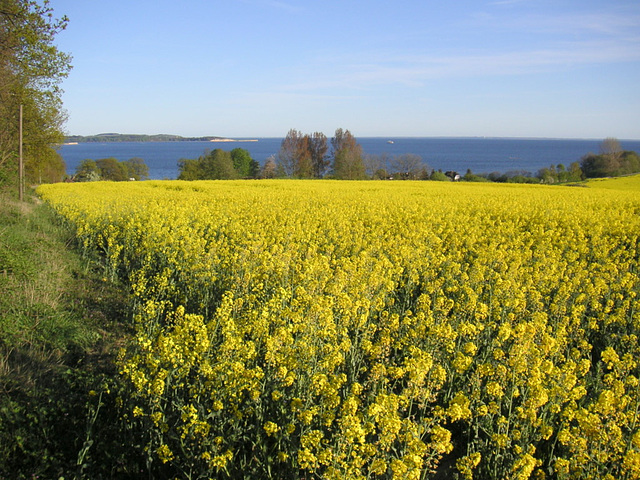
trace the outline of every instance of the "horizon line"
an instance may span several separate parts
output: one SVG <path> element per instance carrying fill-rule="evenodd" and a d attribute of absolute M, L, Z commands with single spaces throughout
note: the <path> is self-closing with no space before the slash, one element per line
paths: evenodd
<path fill-rule="evenodd" d="M 396 139 L 414 139 L 421 138 L 444 139 L 502 139 L 525 140 L 584 140 L 593 141 L 604 140 L 607 138 L 614 138 L 620 141 L 631 141 L 635 142 L 640 141 L 640 138 L 621 138 L 613 136 L 597 137 L 562 137 L 540 136 L 520 136 L 482 135 L 359 135 L 354 135 L 355 138 L 373 138 Z M 131 135 L 148 136 L 172 136 L 186 139 L 195 138 L 206 138 L 229 139 L 234 140 L 251 138 L 252 139 L 266 139 L 285 138 L 287 135 L 279 136 L 253 136 L 249 135 L 239 136 L 199 135 L 185 136 L 177 134 L 166 134 L 162 133 L 158 134 L 118 133 L 100 133 L 87 135 L 79 134 L 68 134 L 64 137 L 94 137 L 112 135 L 120 135 L 127 136 Z"/>

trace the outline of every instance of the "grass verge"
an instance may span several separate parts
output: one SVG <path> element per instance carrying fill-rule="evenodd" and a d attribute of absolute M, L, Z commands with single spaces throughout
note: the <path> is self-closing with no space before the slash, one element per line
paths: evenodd
<path fill-rule="evenodd" d="M 135 439 L 127 436 L 118 411 L 118 385 L 114 357 L 129 335 L 126 293 L 118 286 L 104 280 L 98 265 L 83 257 L 75 247 L 73 233 L 56 219 L 50 209 L 32 196 L 25 202 L 18 202 L 6 193 L 0 193 L 0 478 L 134 478 L 142 472 L 131 452 Z"/>

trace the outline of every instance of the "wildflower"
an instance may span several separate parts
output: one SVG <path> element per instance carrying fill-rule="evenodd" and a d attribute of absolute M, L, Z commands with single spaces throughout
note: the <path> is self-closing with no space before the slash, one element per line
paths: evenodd
<path fill-rule="evenodd" d="M 533 457 L 531 453 L 526 453 L 515 462 L 513 466 L 513 473 L 516 474 L 512 477 L 516 480 L 528 480 L 530 477 L 533 470 L 539 463 L 539 461 Z"/>
<path fill-rule="evenodd" d="M 469 418 L 471 416 L 471 412 L 469 408 L 470 403 L 467 397 L 463 393 L 459 392 L 455 396 L 450 402 L 447 412 L 448 415 L 452 421 Z"/>
<path fill-rule="evenodd" d="M 499 383 L 494 381 L 489 381 L 486 386 L 486 390 L 489 395 L 493 397 L 500 398 L 504 395 L 504 391 Z"/>
<path fill-rule="evenodd" d="M 612 369 L 620 360 L 615 350 L 611 347 L 608 347 L 602 352 L 601 357 L 602 361 L 606 364 L 608 369 Z"/>
<path fill-rule="evenodd" d="M 436 426 L 431 433 L 431 437 L 432 443 L 434 450 L 440 453 L 449 453 L 453 449 L 453 445 L 451 443 L 451 432 L 448 430 L 440 426 Z"/>
<path fill-rule="evenodd" d="M 280 430 L 279 426 L 273 422 L 269 421 L 267 421 L 264 425 L 263 427 L 268 436 L 272 436 Z"/>
<path fill-rule="evenodd" d="M 596 410 L 604 415 L 611 414 L 615 408 L 616 402 L 616 397 L 611 390 L 603 390 L 600 394 L 597 401 L 596 406 Z"/>
<path fill-rule="evenodd" d="M 277 455 L 279 461 L 283 463 L 287 461 L 289 458 L 290 457 L 288 453 L 279 451 Z"/>
<path fill-rule="evenodd" d="M 158 454 L 158 458 L 160 459 L 162 463 L 166 463 L 170 461 L 174 458 L 173 454 L 169 447 L 165 444 L 162 444 L 161 446 L 157 448 L 156 453 Z"/>
<path fill-rule="evenodd" d="M 456 461 L 456 468 L 466 480 L 473 480 L 473 471 L 479 464 L 481 460 L 481 455 L 478 451 L 471 454 L 461 458 Z"/>

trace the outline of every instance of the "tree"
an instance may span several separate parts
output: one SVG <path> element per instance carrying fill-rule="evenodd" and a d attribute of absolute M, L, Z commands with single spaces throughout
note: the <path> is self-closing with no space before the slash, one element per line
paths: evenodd
<path fill-rule="evenodd" d="M 580 164 L 581 169 L 584 173 L 585 177 L 589 178 L 593 178 L 604 177 L 608 175 L 608 168 L 606 158 L 602 155 L 598 155 L 590 153 L 582 157 Z"/>
<path fill-rule="evenodd" d="M 127 169 L 125 165 L 121 163 L 115 158 L 110 157 L 108 158 L 100 159 L 95 162 L 101 179 L 115 181 L 124 181 L 129 179 Z"/>
<path fill-rule="evenodd" d="M 640 159 L 636 152 L 623 150 L 617 139 L 609 137 L 603 141 L 600 148 L 602 154 L 598 155 L 593 153 L 589 153 L 582 158 L 580 164 L 581 169 L 585 178 L 594 178 L 610 176 L 616 176 L 636 173 L 640 171 Z"/>
<path fill-rule="evenodd" d="M 556 183 L 558 180 L 558 173 L 556 168 L 554 165 L 550 165 L 550 167 L 541 169 L 536 176 L 544 183 Z"/>
<path fill-rule="evenodd" d="M 365 165 L 364 166 L 362 147 L 357 142 L 355 138 L 349 131 L 340 128 L 336 130 L 334 137 L 331 140 L 333 152 L 333 170 L 335 178 L 342 179 L 362 179 L 366 178 Z"/>
<path fill-rule="evenodd" d="M 260 177 L 265 179 L 274 178 L 276 177 L 277 164 L 274 155 L 270 155 L 266 160 L 261 170 Z"/>
<path fill-rule="evenodd" d="M 578 162 L 572 162 L 568 170 L 567 170 L 564 164 L 552 165 L 550 167 L 541 169 L 537 174 L 535 179 L 523 173 L 519 175 L 525 179 L 520 183 L 531 183 L 537 180 L 546 183 L 561 183 L 581 181 L 583 177 L 583 173 Z M 515 182 L 513 177 L 509 177 L 508 181 Z"/>
<path fill-rule="evenodd" d="M 612 137 L 608 137 L 603 140 L 600 147 L 601 153 L 607 160 L 609 164 L 608 168 L 612 171 L 617 170 L 620 166 L 620 160 L 622 156 L 623 152 L 622 148 L 618 140 Z"/>
<path fill-rule="evenodd" d="M 183 158 L 178 161 L 179 174 L 177 178 L 179 180 L 186 180 L 191 181 L 201 179 L 203 178 L 204 174 L 201 167 L 200 159 L 185 159 Z"/>
<path fill-rule="evenodd" d="M 567 170 L 563 164 L 559 164 L 556 166 L 557 174 L 557 180 L 559 183 L 563 183 L 580 181 L 582 178 L 582 172 L 577 162 L 572 162 Z"/>
<path fill-rule="evenodd" d="M 304 135 L 296 129 L 291 129 L 283 140 L 277 156 L 278 169 L 284 171 L 285 176 L 300 178 L 310 178 L 320 175 L 323 169 L 324 156 L 326 152 L 326 136 L 323 145 L 322 134 L 315 133 L 314 136 Z"/>
<path fill-rule="evenodd" d="M 95 161 L 91 159 L 85 159 L 77 166 L 76 171 L 75 180 L 80 182 L 95 181 L 100 180 L 100 175 L 98 167 Z"/>
<path fill-rule="evenodd" d="M 277 156 L 277 171 L 284 172 L 284 176 L 300 178 L 322 178 L 324 175 L 330 163 L 327 153 L 328 149 L 327 137 L 322 132 L 315 132 L 311 135 L 302 133 L 295 129 L 291 129 L 283 140 Z"/>
<path fill-rule="evenodd" d="M 81 182 L 103 180 L 119 181 L 136 180 L 144 180 L 148 178 L 148 168 L 143 159 L 135 157 L 121 163 L 117 159 L 110 157 L 95 161 L 91 159 L 85 159 L 78 165 L 74 179 Z"/>
<path fill-rule="evenodd" d="M 47 0 L 40 2 L 33 0 L 0 0 L 0 170 L 9 171 L 12 177 L 18 172 L 13 166 L 19 148 L 19 106 L 23 105 L 23 126 L 25 174 L 31 181 L 60 180 L 64 172 L 64 164 L 54 147 L 63 141 L 62 125 L 66 119 L 62 107 L 60 83 L 69 74 L 71 57 L 59 51 L 54 45 L 55 36 L 67 26 L 67 17 L 55 18 Z"/>
<path fill-rule="evenodd" d="M 308 139 L 308 147 L 312 164 L 313 174 L 316 178 L 322 178 L 324 175 L 330 163 L 330 162 L 327 156 L 328 148 L 327 138 L 322 132 L 314 132 Z"/>
<path fill-rule="evenodd" d="M 298 162 L 297 156 L 300 148 L 299 146 L 302 136 L 302 135 L 297 129 L 290 129 L 285 138 L 282 140 L 280 149 L 277 155 L 277 164 L 284 172 L 286 176 L 293 176 L 296 170 L 296 166 Z"/>
<path fill-rule="evenodd" d="M 636 152 L 632 151 L 624 151 L 621 158 L 621 166 L 623 170 L 622 174 L 630 174 L 640 172 L 640 158 Z"/>
<path fill-rule="evenodd" d="M 230 152 L 219 149 L 215 149 L 203 157 L 201 157 L 203 179 L 212 179 L 216 180 L 225 179 L 234 179 L 239 176 L 234 168 L 233 160 Z"/>
<path fill-rule="evenodd" d="M 130 179 L 132 178 L 136 180 L 144 180 L 148 179 L 149 174 L 149 170 L 143 159 L 136 157 L 130 159 L 123 162 L 126 168 L 128 175 Z"/>
<path fill-rule="evenodd" d="M 569 167 L 567 179 L 568 182 L 575 182 L 583 180 L 584 175 L 582 171 L 578 162 L 572 162 Z"/>
<path fill-rule="evenodd" d="M 23 146 L 23 155 L 26 159 L 26 151 L 39 151 L 40 153 L 35 156 L 29 156 L 29 161 L 24 163 L 24 174 L 26 179 L 39 184 L 44 182 L 49 183 L 59 182 L 63 180 L 66 174 L 66 166 L 64 161 L 60 154 L 53 148 L 46 148 L 38 149 L 30 142 Z M 33 135 L 29 140 L 33 140 Z"/>
<path fill-rule="evenodd" d="M 384 179 L 388 178 L 387 169 L 389 165 L 389 158 L 388 154 L 384 152 L 380 154 L 363 154 L 363 160 L 365 167 L 365 172 L 368 177 L 376 179 Z"/>
<path fill-rule="evenodd" d="M 488 182 L 488 179 L 482 176 L 474 174 L 471 170 L 472 169 L 467 169 L 466 173 L 465 174 L 462 178 L 462 180 L 469 182 Z"/>
<path fill-rule="evenodd" d="M 312 154 L 310 146 L 310 139 L 309 135 L 305 135 L 299 138 L 296 154 L 296 160 L 294 166 L 294 177 L 299 178 L 312 178 L 314 175 L 314 168 L 312 158 Z"/>
<path fill-rule="evenodd" d="M 422 173 L 427 167 L 420 156 L 414 154 L 408 153 L 406 154 L 398 155 L 394 156 L 391 163 L 392 163 L 393 172 L 401 179 L 419 179 Z"/>
<path fill-rule="evenodd" d="M 259 165 L 251 156 L 248 150 L 241 148 L 235 148 L 230 151 L 233 165 L 238 177 L 243 178 L 255 178 L 259 170 Z"/>
<path fill-rule="evenodd" d="M 200 180 L 223 179 L 252 178 L 257 178 L 259 171 L 259 164 L 252 158 L 247 150 L 240 148 L 235 148 L 231 152 L 220 149 L 216 149 L 212 151 L 207 151 L 197 159 L 180 159 L 178 163 L 179 174 L 177 179 L 181 180 Z"/>

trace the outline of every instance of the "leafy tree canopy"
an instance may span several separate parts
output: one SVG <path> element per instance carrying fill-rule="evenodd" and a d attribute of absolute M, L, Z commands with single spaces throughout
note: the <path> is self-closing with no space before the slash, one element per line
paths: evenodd
<path fill-rule="evenodd" d="M 121 162 L 111 157 L 97 160 L 86 159 L 81 162 L 76 169 L 74 180 L 81 182 L 103 180 L 117 181 L 138 180 L 143 180 L 148 179 L 148 168 L 143 159 L 137 157 Z"/>
<path fill-rule="evenodd" d="M 608 138 L 603 141 L 600 154 L 589 153 L 582 158 L 580 166 L 586 177 L 591 178 L 626 175 L 640 172 L 640 158 L 636 152 L 623 150 L 619 142 L 614 138 Z"/>
<path fill-rule="evenodd" d="M 339 128 L 336 131 L 334 136 L 331 141 L 333 152 L 333 169 L 335 178 L 340 179 L 362 179 L 366 178 L 366 168 L 364 162 L 362 148 L 350 131 Z"/>
<path fill-rule="evenodd" d="M 132 178 L 136 180 L 144 180 L 148 179 L 149 173 L 148 167 L 142 158 L 135 157 L 130 159 L 123 162 L 124 166 L 125 165 L 130 179 Z"/>
<path fill-rule="evenodd" d="M 259 164 L 254 160 L 246 149 L 238 148 L 234 148 L 231 152 L 218 149 L 206 152 L 197 159 L 180 159 L 178 163 L 179 174 L 177 179 L 181 180 L 206 180 L 225 179 L 248 178 L 257 178 L 259 171 Z"/>
<path fill-rule="evenodd" d="M 330 162 L 327 155 L 328 145 L 326 136 L 320 132 L 316 132 L 311 135 L 302 133 L 295 129 L 291 129 L 283 140 L 277 157 L 278 169 L 283 172 L 283 176 L 287 176 L 299 178 L 322 178 L 324 175 Z"/>
<path fill-rule="evenodd" d="M 240 148 L 234 148 L 230 153 L 235 171 L 240 178 L 256 178 L 259 172 L 259 164 L 254 160 L 246 149 Z"/>
<path fill-rule="evenodd" d="M 13 183 L 17 174 L 16 159 L 19 149 L 19 118 L 20 104 L 23 108 L 23 154 L 27 179 L 36 182 L 61 181 L 65 170 L 64 163 L 54 148 L 63 141 L 62 125 L 66 119 L 62 106 L 60 83 L 66 78 L 71 68 L 71 57 L 57 49 L 54 43 L 56 35 L 67 27 L 68 17 L 55 18 L 48 1 L 22 0 L 0 0 L 0 181 Z"/>

